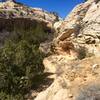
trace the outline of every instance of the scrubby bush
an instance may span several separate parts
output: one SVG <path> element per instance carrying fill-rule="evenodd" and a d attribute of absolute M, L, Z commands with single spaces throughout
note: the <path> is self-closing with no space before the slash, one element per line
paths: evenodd
<path fill-rule="evenodd" d="M 0 48 L 0 90 L 4 92 L 5 93 L 12 94 L 10 95 L 15 95 L 19 93 L 25 94 L 24 93 L 29 91 L 32 87 L 34 82 L 34 77 L 36 77 L 36 75 L 39 75 L 43 73 L 44 68 L 42 64 L 43 57 L 45 56 L 44 54 L 40 52 L 36 46 L 37 45 L 32 45 L 32 44 L 30 45 L 27 41 L 23 40 L 19 41 L 21 42 L 16 43 L 16 44 L 11 41 L 7 42 L 1 50 Z"/>
<path fill-rule="evenodd" d="M 14 96 L 15 95 L 10 95 L 6 93 L 1 91 L 0 94 L 0 100 L 24 100 L 23 95 L 19 94 L 17 94 Z"/>
<path fill-rule="evenodd" d="M 86 48 L 81 46 L 81 47 L 78 48 L 78 54 L 79 52 L 78 58 L 80 59 L 84 59 L 86 56 L 86 52 L 87 52 Z"/>
<path fill-rule="evenodd" d="M 87 57 L 91 57 L 96 55 L 95 54 L 88 51 L 88 49 L 86 47 L 80 46 L 77 50 L 79 54 L 78 57 L 79 59 L 83 59 Z"/>
<path fill-rule="evenodd" d="M 1 44 L 3 44 L 3 46 L 4 47 L 0 48 L 0 98 L 1 96 L 0 100 L 6 100 L 5 97 L 8 100 L 22 100 L 22 98 L 20 99 L 18 98 L 21 97 L 32 89 L 36 87 L 36 85 L 40 84 L 43 79 L 43 74 L 44 76 L 43 70 L 44 72 L 44 67 L 42 63 L 43 59 L 46 56 L 41 52 L 38 50 L 40 43 L 43 42 L 48 39 L 48 36 L 51 31 L 51 29 L 46 27 L 47 26 L 43 23 L 38 21 L 25 19 L 24 18 L 22 22 L 22 19 L 14 19 L 14 20 L 9 22 L 9 21 L 2 22 L 0 27 L 0 31 L 2 31 L 4 30 L 9 33 L 2 41 L 1 39 Z M 16 13 L 20 13 L 19 10 L 18 12 L 14 12 Z M 5 41 L 3 40 L 8 39 Z M 49 29 L 50 31 L 50 32 L 48 31 Z M 12 97 L 14 99 L 11 99 Z M 9 13 L 11 13 L 10 11 Z M 21 20 L 21 24 L 20 22 Z M 8 99 L 9 97 L 10 99 Z M 16 99 L 17 98 L 19 99 Z"/>

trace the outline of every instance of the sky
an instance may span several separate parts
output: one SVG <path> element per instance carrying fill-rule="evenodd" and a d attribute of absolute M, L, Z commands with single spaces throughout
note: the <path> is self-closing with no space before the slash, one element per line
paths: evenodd
<path fill-rule="evenodd" d="M 64 18 L 69 14 L 67 13 L 71 13 L 70 12 L 75 6 L 76 5 L 82 2 L 84 2 L 84 0 L 15 0 L 17 1 L 32 7 L 39 8 L 41 8 L 50 12 L 54 12 L 53 11 L 58 13 L 59 16 L 63 18 Z"/>

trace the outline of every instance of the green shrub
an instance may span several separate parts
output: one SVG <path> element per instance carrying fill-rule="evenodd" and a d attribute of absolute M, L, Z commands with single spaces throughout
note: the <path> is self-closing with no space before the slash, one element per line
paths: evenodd
<path fill-rule="evenodd" d="M 79 59 L 83 59 L 87 57 L 91 57 L 96 55 L 94 53 L 90 53 L 86 47 L 80 46 L 81 47 L 77 49 L 79 54 L 78 57 Z"/>
<path fill-rule="evenodd" d="M 34 79 L 35 76 L 36 78 L 36 75 L 39 75 L 43 73 L 44 68 L 42 64 L 42 61 L 45 55 L 39 51 L 37 45 L 31 44 L 27 41 L 26 40 L 22 40 L 17 43 L 12 42 L 14 41 L 9 41 L 5 43 L 4 47 L 1 49 L 0 50 L 0 91 L 2 91 L 6 94 L 15 95 L 19 93 L 23 94 L 22 95 L 28 92 L 32 87 L 35 82 Z M 12 99 L 7 99 L 10 100 Z"/>
<path fill-rule="evenodd" d="M 78 58 L 80 59 L 84 59 L 86 56 L 87 49 L 84 47 L 80 46 L 78 49 L 78 54 L 79 52 Z"/>
<path fill-rule="evenodd" d="M 17 42 L 21 40 L 26 40 L 28 42 L 34 44 L 32 43 L 37 44 L 38 44 L 42 42 L 43 42 L 48 39 L 48 37 L 49 33 L 44 29 L 43 25 L 39 24 L 35 25 L 33 23 L 33 26 L 29 24 L 29 26 L 26 25 L 26 28 L 23 24 L 23 28 L 21 24 L 21 28 L 20 26 L 19 29 L 17 25 L 13 26 L 14 27 L 14 31 L 13 29 L 11 36 L 8 38 L 15 42 Z"/>
<path fill-rule="evenodd" d="M 8 100 L 22 100 L 22 99 L 26 93 L 28 93 L 31 89 L 35 89 L 40 84 L 43 79 L 43 75 L 44 67 L 42 63 L 43 59 L 46 56 L 41 52 L 39 50 L 39 44 L 47 39 L 49 34 L 41 23 L 40 24 L 36 22 L 33 23 L 33 22 L 28 23 L 23 21 L 23 22 L 20 26 L 18 19 L 18 22 L 13 24 L 14 23 L 6 23 L 5 26 L 5 30 L 6 30 L 12 33 L 8 36 L 6 41 L 4 41 L 4 45 L 1 49 L 0 47 L 0 98 L 1 96 L 0 100 L 6 100 L 5 97 Z M 21 98 L 21 99 L 18 98 L 22 97 Z"/>
<path fill-rule="evenodd" d="M 23 95 L 19 94 L 15 95 L 15 96 L 7 94 L 4 92 L 0 92 L 0 100 L 24 100 Z"/>

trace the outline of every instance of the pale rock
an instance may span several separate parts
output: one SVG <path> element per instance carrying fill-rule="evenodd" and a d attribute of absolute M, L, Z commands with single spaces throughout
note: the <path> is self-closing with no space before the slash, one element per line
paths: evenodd
<path fill-rule="evenodd" d="M 67 30 L 66 28 L 66 31 L 61 33 L 57 38 L 57 40 L 59 40 L 63 41 L 65 39 L 70 37 L 72 33 L 76 32 L 74 31 L 76 30 L 72 28 L 68 28 Z"/>
<path fill-rule="evenodd" d="M 0 8 L 7 7 L 8 8 L 12 8 L 16 5 L 15 4 L 14 2 L 10 2 L 13 0 L 8 0 L 8 2 L 7 0 L 5 4 L 5 2 L 1 3 L 0 4 Z"/>
<path fill-rule="evenodd" d="M 82 20 L 86 22 L 87 21 L 92 22 L 90 21 L 94 22 L 92 21 L 96 22 L 100 22 L 100 16 L 99 18 L 100 14 L 100 2 L 97 4 L 93 3 L 90 7 L 86 14 L 85 18 Z"/>
<path fill-rule="evenodd" d="M 72 38 L 68 40 L 70 40 L 70 41 L 74 38 L 76 38 L 79 34 L 82 27 L 81 22 L 82 24 L 82 21 L 84 18 L 89 8 L 93 3 L 93 1 L 87 1 L 86 3 L 82 3 L 76 6 L 72 11 L 65 19 L 62 23 L 61 22 L 60 28 L 58 32 L 60 32 L 57 34 L 59 34 L 57 38 L 56 37 L 55 41 L 63 41 L 69 38 Z"/>
<path fill-rule="evenodd" d="M 37 96 L 35 100 L 96 100 L 94 99 L 100 100 L 100 53 L 100 6 L 100 1 L 98 0 L 88 0 L 87 2 L 80 4 L 73 9 L 73 10 L 61 24 L 60 23 L 60 22 L 55 23 L 55 29 L 58 29 L 58 34 L 57 38 L 53 39 L 56 41 L 55 49 L 55 53 L 59 53 L 58 54 L 54 54 L 44 59 L 43 63 L 45 67 L 45 71 L 47 72 L 54 73 L 54 79 L 55 79 L 51 86 Z M 84 56 L 84 59 L 78 60 L 80 59 L 76 57 L 78 56 Z M 80 55 L 78 55 L 79 51 L 77 50 L 80 50 Z M 72 39 L 72 34 L 74 34 L 74 36 Z M 44 97 L 43 98 L 43 99 L 40 98 Z M 66 50 L 64 49 L 67 48 Z M 85 54 L 86 52 L 86 56 Z"/>
<path fill-rule="evenodd" d="M 39 50 L 45 54 L 47 54 L 51 53 L 51 43 L 49 42 L 43 42 L 45 43 L 41 43 L 39 47 Z"/>
<path fill-rule="evenodd" d="M 54 28 L 57 30 L 59 30 L 62 23 L 62 21 L 57 21 L 59 22 L 54 23 Z"/>
<path fill-rule="evenodd" d="M 56 72 L 56 77 L 54 82 L 53 82 L 51 86 L 44 91 L 39 94 L 38 95 L 35 100 L 81 100 L 77 98 L 80 96 L 81 92 L 80 90 L 83 89 L 85 92 L 86 90 L 87 89 L 83 87 L 87 87 L 87 88 L 91 86 L 91 85 L 96 86 L 94 85 L 98 84 L 98 88 L 100 88 L 100 82 L 99 84 L 100 76 L 100 70 L 97 69 L 100 67 L 96 67 L 93 73 L 93 70 L 92 65 L 93 67 L 96 63 L 96 65 L 100 65 L 100 60 L 99 62 L 100 57 L 94 57 L 90 58 L 87 58 L 80 61 L 73 61 L 69 62 L 71 61 L 66 62 L 62 60 L 62 63 L 65 63 L 59 66 L 59 69 L 57 74 Z M 61 72 L 62 69 L 62 74 Z M 96 89 L 95 92 L 96 94 Z M 87 100 L 86 98 L 85 100 Z"/>
<path fill-rule="evenodd" d="M 67 87 L 67 84 L 65 83 L 64 79 L 62 79 L 59 77 L 58 79 L 54 81 L 54 82 L 47 90 L 40 93 L 37 97 L 38 98 L 33 99 L 36 100 L 70 100 L 69 97 L 68 93 L 69 94 L 68 92 L 70 92 L 66 89 L 68 88 L 64 89 L 64 84 L 66 85 L 65 87 Z"/>
<path fill-rule="evenodd" d="M 79 5 L 75 7 L 72 11 L 67 17 L 61 26 L 60 31 L 61 32 L 59 36 L 58 35 L 57 40 L 63 41 L 68 38 L 70 38 L 70 42 L 71 40 L 74 45 L 75 43 L 74 47 L 76 47 L 76 44 L 82 46 L 86 48 L 88 53 L 91 53 L 91 50 L 94 52 L 92 52 L 94 55 L 98 55 L 99 54 L 98 50 L 99 52 L 99 46 L 95 47 L 95 45 L 100 43 L 100 22 L 99 24 L 100 18 L 100 9 L 99 9 L 100 4 L 99 0 L 97 3 L 95 0 L 88 0 L 88 1 Z M 74 31 L 70 31 L 69 25 L 70 26 L 76 26 L 72 28 Z"/>
<path fill-rule="evenodd" d="M 54 82 L 45 90 L 38 94 L 36 98 L 33 100 L 93 100 L 93 98 L 100 100 L 100 48 L 100 1 L 98 0 L 88 0 L 87 2 L 77 5 L 72 11 L 65 19 L 64 21 L 56 21 L 58 20 L 57 16 L 54 15 L 43 10 L 44 9 L 32 8 L 29 9 L 25 6 L 21 6 L 12 2 L 0 3 L 0 8 L 1 12 L 0 14 L 0 18 L 4 19 L 5 20 L 0 20 L 0 26 L 4 25 L 6 26 L 5 22 L 7 18 L 8 21 L 13 18 L 17 19 L 18 18 L 22 18 L 24 13 L 25 21 L 24 18 L 22 22 L 18 21 L 13 20 L 19 25 L 17 26 L 23 26 L 19 23 L 26 22 L 26 18 L 28 23 L 33 21 L 35 25 L 36 24 L 41 24 L 45 30 L 49 30 L 51 32 L 53 27 L 55 29 L 58 35 L 57 36 L 54 40 L 55 40 L 55 43 L 54 54 L 51 55 L 43 60 L 43 63 L 45 68 L 45 72 L 51 73 L 53 74 L 52 78 L 54 78 Z M 50 52 L 51 45 L 50 42 L 46 41 L 43 43 L 41 43 L 39 49 L 47 54 Z M 0 40 L 3 41 L 10 34 L 9 32 L 5 30 L 4 32 L 3 29 L 1 33 L 0 31 Z M 20 10 L 23 14 L 20 14 L 13 12 L 16 11 Z M 90 91 L 91 89 L 91 85 L 93 85 L 93 87 L 97 87 L 93 90 L 93 92 Z M 12 11 L 11 17 L 7 10 Z M 51 35 L 48 35 L 48 39 L 49 41 L 49 37 L 52 42 Z M 99 93 L 99 97 L 98 95 L 91 95 L 94 93 Z M 82 59 L 78 58 L 80 56 L 84 56 L 84 60 L 82 57 Z M 90 90 L 88 90 L 89 92 L 87 92 L 87 88 L 89 88 Z M 79 49 L 81 53 L 80 54 L 79 56 Z M 18 16 L 12 16 L 13 15 L 17 14 L 16 15 Z M 0 44 L 1 46 L 1 41 Z M 90 93 L 92 94 L 87 94 Z"/>
<path fill-rule="evenodd" d="M 43 63 L 45 67 L 45 72 L 50 72 L 50 73 L 58 73 L 59 72 L 59 73 L 62 73 L 62 70 L 61 69 L 62 67 L 61 66 L 63 66 L 64 69 L 68 62 L 75 60 L 77 58 L 74 56 L 73 55 L 71 56 L 71 55 L 52 55 L 48 57 L 43 60 Z M 67 68 L 67 67 L 66 68 Z M 59 68 L 60 68 L 60 69 Z M 59 71 L 58 71 L 59 70 Z"/>

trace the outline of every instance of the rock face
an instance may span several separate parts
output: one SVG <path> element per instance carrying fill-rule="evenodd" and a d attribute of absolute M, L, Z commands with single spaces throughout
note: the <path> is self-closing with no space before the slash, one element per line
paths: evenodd
<path fill-rule="evenodd" d="M 54 73 L 52 77 L 54 78 L 54 81 L 51 86 L 44 91 L 39 94 L 35 99 L 36 100 L 100 100 L 100 52 L 100 1 L 98 0 L 88 0 L 87 2 L 80 4 L 74 8 L 70 14 L 66 17 L 64 21 L 61 21 L 54 24 L 57 34 L 56 38 L 54 38 L 54 54 L 44 59 L 43 63 L 45 67 L 45 71 L 47 72 Z"/>
<path fill-rule="evenodd" d="M 85 48 L 86 50 L 87 48 L 87 52 L 91 54 L 98 55 L 100 54 L 98 52 L 100 47 L 99 46 L 99 42 L 100 40 L 99 35 L 100 29 L 99 25 L 100 17 L 99 18 L 100 13 L 99 8 L 100 8 L 100 4 L 99 0 L 98 2 L 94 0 L 88 0 L 88 1 L 75 7 L 71 13 L 66 17 L 65 21 L 62 22 L 61 27 L 59 33 L 60 34 L 57 38 L 56 41 L 70 41 L 74 44 L 74 48 L 76 45 L 76 49 L 77 48 L 81 46 Z"/>
<path fill-rule="evenodd" d="M 17 39 L 14 37 L 16 37 L 20 38 L 20 34 L 27 33 L 25 34 L 30 33 L 34 34 L 34 39 L 41 43 L 39 49 L 43 52 L 47 54 L 51 54 L 50 56 L 46 57 L 43 61 L 43 63 L 45 67 L 45 72 L 52 73 L 52 75 L 48 77 L 54 78 L 54 81 L 49 88 L 39 94 L 38 95 L 34 100 L 100 100 L 100 46 L 100 1 L 98 0 L 88 0 L 87 2 L 77 5 L 67 17 L 63 20 L 59 21 L 58 17 L 53 14 L 47 12 L 42 9 L 38 8 L 30 8 L 25 6 L 21 4 L 15 3 L 10 0 L 7 0 L 7 2 L 0 3 L 0 47 L 2 47 L 7 38 L 8 39 Z M 56 35 L 53 33 L 56 32 Z"/>
<path fill-rule="evenodd" d="M 58 19 L 58 17 L 53 14 L 49 13 L 48 12 L 43 10 L 39 8 L 30 8 L 21 4 L 13 2 L 10 0 L 7 1 L 2 3 L 0 3 L 0 46 L 2 46 L 5 40 L 10 37 L 17 34 L 18 36 L 18 34 L 22 34 L 26 32 L 33 32 L 33 34 L 38 34 L 37 35 L 40 33 L 41 35 L 43 32 L 48 33 L 48 35 L 42 36 L 46 38 L 43 39 L 42 37 L 42 39 L 41 43 L 42 41 L 47 39 L 48 41 L 47 37 L 49 36 L 50 39 L 54 38 L 53 37 L 54 32 L 53 25 Z M 37 31 L 41 30 L 41 33 L 40 32 L 35 33 L 34 32 L 34 30 L 38 30 Z"/>
<path fill-rule="evenodd" d="M 93 100 L 90 98 L 99 98 L 100 100 L 100 88 L 99 90 L 100 86 L 100 82 L 99 84 L 100 76 L 100 60 L 99 62 L 100 56 L 99 58 L 95 57 L 91 58 L 88 58 L 81 61 L 69 61 L 67 62 L 66 60 L 62 60 L 62 64 L 57 63 L 57 60 L 55 58 L 56 62 L 56 63 L 51 63 L 51 64 L 53 67 L 58 66 L 58 69 L 54 70 L 57 72 L 55 72 L 56 76 L 55 80 L 51 86 L 46 90 L 40 93 L 35 100 Z M 87 89 L 87 90 L 85 89 L 86 87 Z M 83 94 L 81 93 L 82 91 L 83 93 Z M 87 99 L 88 97 L 90 99 Z M 98 95 L 95 94 L 97 93 Z M 97 99 L 92 99 L 95 100 Z M 95 62 L 94 60 L 95 58 Z M 98 90 L 98 94 L 97 92 Z M 87 95 L 87 98 L 86 97 Z"/>
<path fill-rule="evenodd" d="M 53 14 L 46 11 L 40 8 L 31 8 L 19 3 L 15 3 L 8 0 L 7 2 L 0 3 L 0 18 L 4 17 L 5 18 L 22 18 L 20 17 L 26 18 L 30 18 L 31 19 L 36 18 L 40 20 L 43 20 L 54 23 L 54 22 L 58 20 L 58 17 Z"/>

